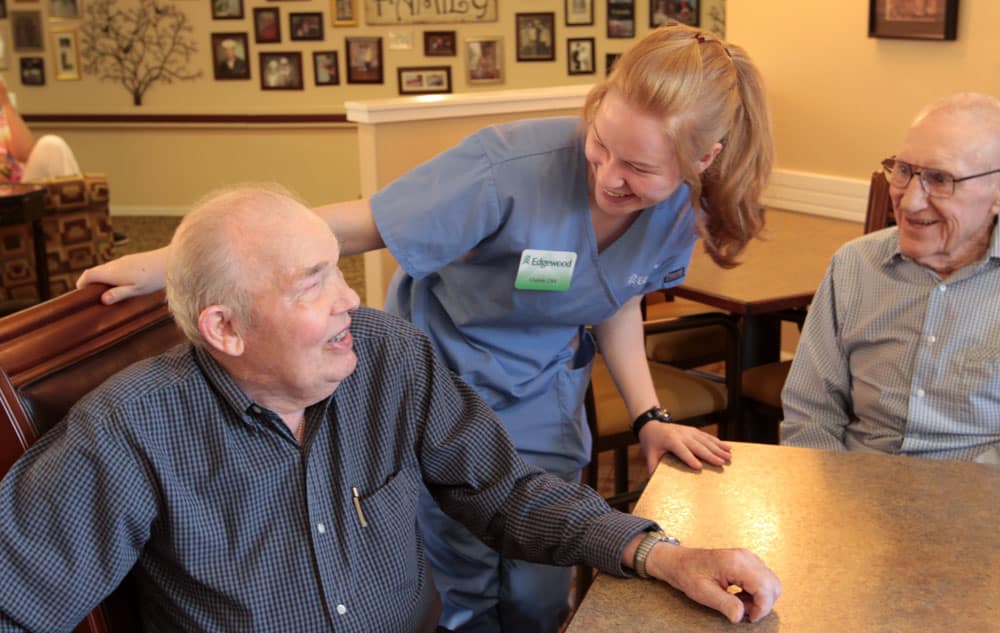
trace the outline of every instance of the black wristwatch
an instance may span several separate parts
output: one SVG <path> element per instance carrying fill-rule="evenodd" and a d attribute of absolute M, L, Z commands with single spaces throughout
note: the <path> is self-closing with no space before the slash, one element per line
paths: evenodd
<path fill-rule="evenodd" d="M 638 440 L 640 430 L 649 422 L 654 420 L 661 423 L 668 423 L 673 421 L 670 413 L 666 410 L 658 406 L 654 406 L 637 417 L 632 423 L 632 432 Z"/>

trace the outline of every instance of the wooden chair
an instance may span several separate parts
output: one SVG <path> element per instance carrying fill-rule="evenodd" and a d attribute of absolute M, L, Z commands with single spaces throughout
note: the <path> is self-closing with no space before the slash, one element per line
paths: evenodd
<path fill-rule="evenodd" d="M 168 312 L 162 292 L 109 306 L 101 305 L 99 297 L 105 286 L 89 286 L 0 319 L 0 476 L 6 473 L 17 458 L 35 441 L 62 418 L 76 401 L 116 372 L 137 361 L 160 353 L 184 340 Z M 122 633 L 140 630 L 134 601 L 129 594 L 127 582 L 74 629 L 74 633 Z"/>
<path fill-rule="evenodd" d="M 779 443 L 778 426 L 783 416 L 781 394 L 792 361 L 780 361 L 746 369 L 741 378 L 743 437 L 749 441 Z M 895 225 L 889 191 L 889 185 L 882 170 L 872 172 L 864 228 L 865 234 Z M 795 320 L 801 330 L 804 314 L 797 314 Z"/>
<path fill-rule="evenodd" d="M 726 379 L 722 381 L 651 360 L 648 364 L 661 405 L 670 411 L 676 423 L 700 427 L 717 422 L 720 438 L 733 439 L 735 428 L 735 406 L 738 402 L 739 386 L 737 328 L 735 320 L 729 314 L 713 312 L 673 320 L 647 321 L 645 327 L 647 336 L 659 333 L 701 329 L 714 326 L 721 328 L 727 341 Z M 593 439 L 591 462 L 586 472 L 585 483 L 596 489 L 600 478 L 598 457 L 601 452 L 614 450 L 614 494 L 607 498 L 611 505 L 625 511 L 642 493 L 642 485 L 630 489 L 628 473 L 628 447 L 638 442 L 631 432 L 632 419 L 599 353 L 595 361 L 585 402 L 585 407 Z"/>

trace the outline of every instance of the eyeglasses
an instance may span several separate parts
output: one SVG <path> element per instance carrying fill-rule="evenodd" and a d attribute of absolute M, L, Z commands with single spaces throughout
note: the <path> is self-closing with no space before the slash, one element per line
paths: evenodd
<path fill-rule="evenodd" d="M 922 188 L 929 196 L 942 198 L 951 196 L 954 192 L 955 184 L 960 182 L 993 174 L 1000 173 L 1000 169 L 997 169 L 959 178 L 955 178 L 952 174 L 940 170 L 925 168 L 918 169 L 913 165 L 890 157 L 881 162 L 885 177 L 891 186 L 899 188 L 906 188 L 914 175 L 918 176 Z"/>

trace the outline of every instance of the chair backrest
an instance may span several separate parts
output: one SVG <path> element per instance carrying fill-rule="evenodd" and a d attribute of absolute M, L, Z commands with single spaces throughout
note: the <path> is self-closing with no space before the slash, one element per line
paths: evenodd
<path fill-rule="evenodd" d="M 889 185 L 882 171 L 874 171 L 871 178 L 864 230 L 865 234 L 895 225 L 894 217 L 889 192 Z"/>
<path fill-rule="evenodd" d="M 0 319 L 0 476 L 6 473 L 17 458 L 39 437 L 64 417 L 74 403 L 113 374 L 137 361 L 160 353 L 184 340 L 169 314 L 162 292 L 108 306 L 101 304 L 99 297 L 105 286 L 89 286 Z M 134 602 L 124 586 L 109 598 L 75 629 L 75 633 L 114 633 L 139 630 Z"/>

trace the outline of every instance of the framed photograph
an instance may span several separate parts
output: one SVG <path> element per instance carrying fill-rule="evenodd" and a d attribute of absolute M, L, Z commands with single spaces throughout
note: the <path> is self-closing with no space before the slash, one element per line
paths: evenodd
<path fill-rule="evenodd" d="M 338 51 L 317 51 L 313 53 L 314 80 L 316 86 L 340 85 Z"/>
<path fill-rule="evenodd" d="M 469 39 L 465 40 L 466 50 L 467 82 L 473 84 L 503 83 L 503 44 L 501 36 L 491 38 Z"/>
<path fill-rule="evenodd" d="M 49 0 L 50 6 L 49 18 L 77 19 L 81 17 L 79 0 Z"/>
<path fill-rule="evenodd" d="M 43 51 L 42 26 L 41 11 L 10 11 L 11 26 L 13 33 L 13 51 Z"/>
<path fill-rule="evenodd" d="M 607 0 L 607 38 L 631 38 L 635 36 L 635 11 L 634 0 Z"/>
<path fill-rule="evenodd" d="M 424 39 L 424 52 L 425 56 L 456 56 L 456 31 L 425 31 L 423 35 Z"/>
<path fill-rule="evenodd" d="M 595 74 L 595 38 L 569 38 L 567 41 L 567 67 L 569 75 L 590 74 Z"/>
<path fill-rule="evenodd" d="M 45 86 L 45 80 L 44 61 L 42 57 L 22 57 L 20 60 L 20 76 L 22 85 L 29 86 Z"/>
<path fill-rule="evenodd" d="M 80 70 L 80 59 L 77 32 L 74 28 L 73 30 L 53 30 L 51 34 L 53 42 L 53 52 L 55 68 L 54 76 L 56 80 L 77 80 L 81 79 Z"/>
<path fill-rule="evenodd" d="M 699 0 L 650 0 L 650 28 L 656 28 L 663 25 L 670 20 L 693 26 L 699 26 Z"/>
<path fill-rule="evenodd" d="M 294 41 L 299 40 L 323 40 L 323 30 L 322 13 L 318 12 L 310 12 L 306 13 L 289 13 L 289 25 L 290 39 Z"/>
<path fill-rule="evenodd" d="M 281 40 L 279 8 L 256 8 L 253 10 L 254 16 L 254 34 L 256 43 L 279 43 Z"/>
<path fill-rule="evenodd" d="M 358 24 L 358 8 L 357 4 L 358 0 L 331 0 L 331 7 L 332 25 L 336 27 L 355 26 Z"/>
<path fill-rule="evenodd" d="M 212 19 L 242 19 L 244 15 L 243 0 L 211 0 L 212 4 Z"/>
<path fill-rule="evenodd" d="M 937 40 L 955 40 L 957 36 L 957 24 L 958 0 L 923 0 L 918 2 L 910 0 L 870 0 L 868 37 Z"/>
<path fill-rule="evenodd" d="M 404 30 L 390 30 L 386 32 L 387 48 L 390 50 L 413 50 L 413 32 Z"/>
<path fill-rule="evenodd" d="M 565 26 L 578 26 L 593 25 L 594 21 L 594 8 L 593 4 L 594 0 L 565 0 Z"/>
<path fill-rule="evenodd" d="M 238 32 L 228 33 L 211 33 L 211 47 L 213 58 L 214 79 L 219 80 L 250 80 L 250 75 L 248 59 L 248 37 L 246 33 Z"/>
<path fill-rule="evenodd" d="M 621 53 L 606 53 L 606 75 L 610 75 L 614 65 L 621 56 Z"/>
<path fill-rule="evenodd" d="M 0 0 L 0 18 L 5 18 L 9 17 L 7 15 L 6 0 Z"/>
<path fill-rule="evenodd" d="M 347 83 L 370 83 L 379 84 L 383 83 L 382 37 L 349 37 L 345 39 L 346 45 L 346 57 Z"/>
<path fill-rule="evenodd" d="M 515 13 L 516 33 L 517 61 L 550 61 L 555 59 L 555 13 Z"/>
<path fill-rule="evenodd" d="M 417 94 L 435 94 L 452 92 L 451 72 L 451 66 L 429 66 L 425 67 L 398 67 L 398 87 L 400 95 Z"/>
<path fill-rule="evenodd" d="M 304 87 L 302 67 L 302 53 L 297 51 L 290 52 L 259 52 L 261 83 L 261 90 L 302 90 Z"/>

